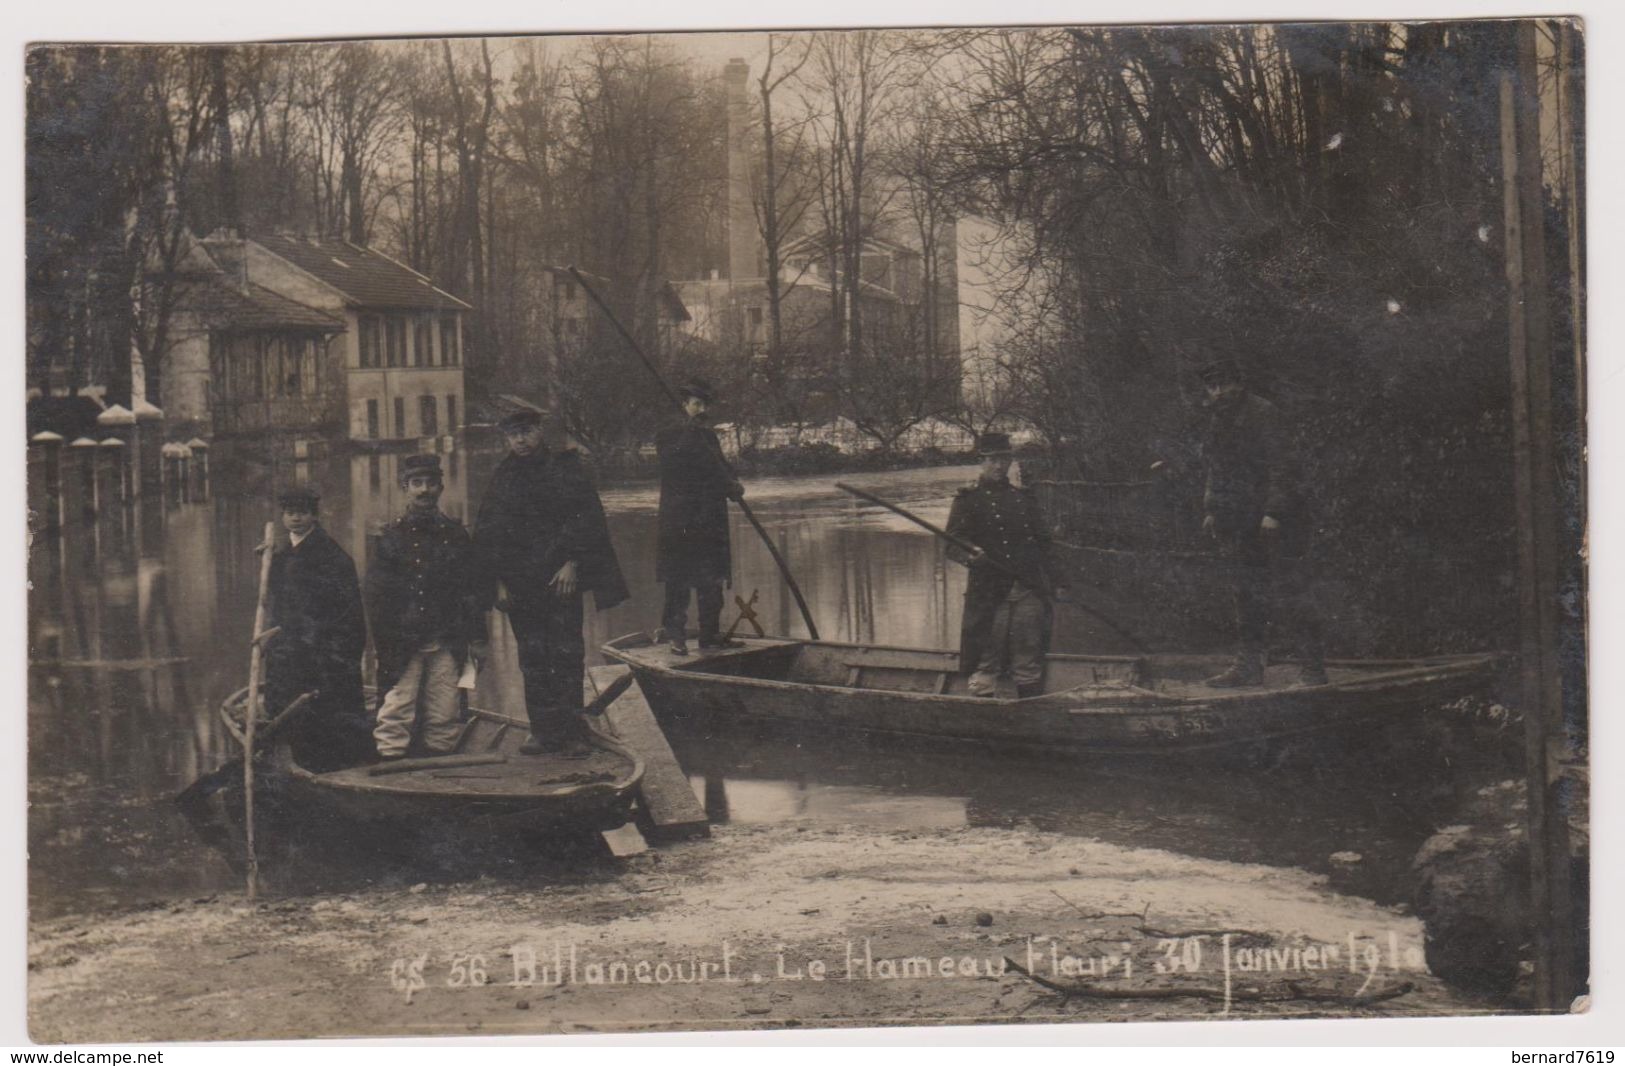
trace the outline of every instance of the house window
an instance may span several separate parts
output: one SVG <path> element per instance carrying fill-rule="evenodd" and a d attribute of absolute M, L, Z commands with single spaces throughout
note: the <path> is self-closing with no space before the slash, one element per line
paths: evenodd
<path fill-rule="evenodd" d="M 400 367 L 405 365 L 406 329 L 402 316 L 389 316 L 384 319 L 386 363 L 388 367 Z"/>
<path fill-rule="evenodd" d="M 306 396 L 316 396 L 319 392 L 321 366 L 320 341 L 316 338 L 306 338 L 302 343 L 301 360 L 302 364 L 301 375 L 302 393 Z"/>
<path fill-rule="evenodd" d="M 456 394 L 447 394 L 446 399 L 446 426 L 448 434 L 455 434 L 458 429 L 458 398 Z"/>
<path fill-rule="evenodd" d="M 747 320 L 748 324 L 747 339 L 749 343 L 756 344 L 762 343 L 764 339 L 763 322 L 763 309 L 757 305 L 747 308 Z"/>
<path fill-rule="evenodd" d="M 458 317 L 455 312 L 442 314 L 440 322 L 440 345 L 442 365 L 449 366 L 461 365 L 462 357 L 458 327 Z"/>
<path fill-rule="evenodd" d="M 380 438 L 380 419 L 379 404 L 376 399 L 370 399 L 366 401 L 367 421 L 367 436 L 372 439 Z"/>
<path fill-rule="evenodd" d="M 277 397 L 297 397 L 302 393 L 301 376 L 301 354 L 302 342 L 292 337 L 278 337 L 275 342 L 275 363 L 277 367 Z"/>
<path fill-rule="evenodd" d="M 419 436 L 433 437 L 438 435 L 436 398 L 431 395 L 422 395 L 420 399 L 420 429 Z"/>
<path fill-rule="evenodd" d="M 359 365 L 363 368 L 376 368 L 382 365 L 381 358 L 381 325 L 379 317 L 375 315 L 361 315 L 358 320 Z"/>
<path fill-rule="evenodd" d="M 433 366 L 434 362 L 432 346 L 433 329 L 430 316 L 421 314 L 414 317 L 413 342 L 413 365 L 418 367 Z"/>
<path fill-rule="evenodd" d="M 396 397 L 393 404 L 394 424 L 394 437 L 399 438 L 407 437 L 404 397 Z"/>

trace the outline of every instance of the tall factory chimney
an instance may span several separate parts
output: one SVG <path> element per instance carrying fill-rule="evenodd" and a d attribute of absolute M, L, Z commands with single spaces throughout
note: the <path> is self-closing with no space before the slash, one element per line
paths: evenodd
<path fill-rule="evenodd" d="M 736 282 L 761 276 L 759 247 L 760 237 L 751 188 L 752 127 L 749 103 L 749 63 L 736 57 L 728 62 L 724 70 L 727 104 L 728 226 L 728 272 L 730 280 Z"/>

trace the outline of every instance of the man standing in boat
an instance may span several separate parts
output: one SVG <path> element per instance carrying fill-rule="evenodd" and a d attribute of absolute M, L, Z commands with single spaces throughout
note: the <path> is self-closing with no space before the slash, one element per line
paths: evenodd
<path fill-rule="evenodd" d="M 705 422 L 714 394 L 705 382 L 695 378 L 679 388 L 686 418 L 683 423 L 663 429 L 656 438 L 661 480 L 656 569 L 656 579 L 664 583 L 663 637 L 676 655 L 687 655 L 686 624 L 691 591 L 696 602 L 700 649 L 719 649 L 731 644 L 720 632 L 723 591 L 731 576 L 728 500 L 743 498 L 744 490 L 724 459 L 717 434 Z"/>
<path fill-rule="evenodd" d="M 591 591 L 599 611 L 620 604 L 629 596 L 610 536 L 600 499 L 587 466 L 574 448 L 549 452 L 539 411 L 523 408 L 504 417 L 499 424 L 510 450 L 493 474 L 482 501 L 476 522 L 475 545 L 482 571 L 483 600 L 506 613 L 516 638 L 531 734 L 520 750 L 529 754 L 578 748 L 584 736 L 579 716 L 583 694 L 585 646 L 582 628 L 584 593 Z"/>
<path fill-rule="evenodd" d="M 1041 694 L 1054 600 L 1064 597 L 1065 581 L 1055 564 L 1047 531 L 1032 490 L 1012 485 L 1008 476 L 1013 454 L 1008 434 L 990 433 L 978 437 L 977 451 L 983 465 L 977 482 L 958 491 L 951 508 L 946 532 L 978 549 L 968 554 L 950 545 L 950 556 L 969 567 L 961 634 L 961 669 L 971 671 L 969 686 L 972 695 L 994 697 L 1002 676 L 1014 681 L 1019 699 Z"/>
<path fill-rule="evenodd" d="M 1312 521 L 1295 468 L 1293 449 L 1286 437 L 1280 412 L 1272 403 L 1246 389 L 1237 363 L 1221 358 L 1200 369 L 1210 416 L 1202 454 L 1206 471 L 1203 530 L 1218 542 L 1230 568 L 1239 648 L 1232 666 L 1206 682 L 1215 687 L 1249 687 L 1263 684 L 1268 628 L 1272 622 L 1294 635 L 1300 656 L 1300 682 L 1307 685 L 1326 684 L 1320 618 L 1310 598 L 1305 564 L 1312 535 Z"/>
<path fill-rule="evenodd" d="M 311 488 L 293 487 L 277 496 L 289 542 L 275 549 L 268 580 L 267 628 L 278 630 L 266 647 L 265 705 L 271 714 L 277 714 L 306 692 L 318 693 L 311 706 L 290 726 L 292 754 L 305 769 L 322 772 L 372 761 L 374 754 L 362 685 L 361 660 L 366 645 L 366 622 L 353 558 L 319 525 L 319 495 Z"/>
<path fill-rule="evenodd" d="M 404 515 L 383 529 L 366 578 L 366 602 L 377 659 L 378 690 L 383 693 L 373 733 L 378 755 L 385 760 L 405 757 L 414 738 L 414 724 L 421 712 L 421 745 L 429 755 L 453 752 L 460 732 L 458 679 L 469 658 L 484 659 L 488 653 L 473 545 L 462 523 L 442 513 L 437 504 L 445 486 L 438 456 L 413 454 L 402 459 L 398 479 L 408 498 Z"/>

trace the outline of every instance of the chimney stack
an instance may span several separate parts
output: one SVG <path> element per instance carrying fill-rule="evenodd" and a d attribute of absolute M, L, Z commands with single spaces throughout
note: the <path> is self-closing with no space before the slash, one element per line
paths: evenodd
<path fill-rule="evenodd" d="M 745 60 L 736 58 L 729 61 L 724 70 L 727 100 L 728 226 L 728 276 L 733 282 L 759 277 L 759 232 L 751 189 L 752 127 L 749 99 L 749 65 Z"/>

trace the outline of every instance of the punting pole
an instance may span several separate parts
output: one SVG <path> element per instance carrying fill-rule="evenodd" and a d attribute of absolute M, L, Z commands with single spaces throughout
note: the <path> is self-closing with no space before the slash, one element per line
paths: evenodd
<path fill-rule="evenodd" d="M 770 536 L 743 499 L 734 501 L 760 538 L 783 576 L 803 618 L 810 638 L 815 641 L 820 639 L 818 631 L 803 595 L 784 558 Z M 682 400 L 634 338 L 622 325 L 599 295 L 574 266 L 569 266 L 570 274 L 599 308 L 611 324 L 675 404 L 682 407 Z M 714 457 L 731 478 L 737 479 L 736 472 L 719 450 Z"/>

